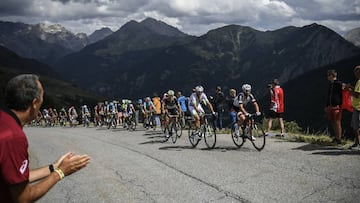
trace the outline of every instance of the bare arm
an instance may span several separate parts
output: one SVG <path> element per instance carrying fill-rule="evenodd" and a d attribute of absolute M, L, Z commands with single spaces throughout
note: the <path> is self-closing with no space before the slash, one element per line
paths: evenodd
<path fill-rule="evenodd" d="M 30 171 L 29 177 L 29 181 L 30 183 L 36 181 L 37 181 L 44 178 L 49 175 L 50 175 L 50 171 L 48 166 L 44 166 L 44 167 L 36 169 Z M 64 158 L 73 153 L 69 152 L 63 155 L 63 156 L 59 158 L 57 162 L 53 164 L 54 168 L 59 168 L 59 166 L 62 162 Z"/>
<path fill-rule="evenodd" d="M 252 103 L 254 104 L 254 107 L 256 112 L 260 112 L 259 107 L 257 103 L 257 102 Z"/>
<path fill-rule="evenodd" d="M 34 171 L 36 172 L 31 175 L 32 180 L 43 177 L 44 179 L 35 184 L 29 184 L 29 182 L 25 182 L 11 186 L 10 188 L 10 192 L 15 203 L 16 202 L 33 202 L 39 199 L 51 189 L 60 179 L 60 175 L 56 172 L 49 174 L 48 167 L 44 167 Z M 87 155 L 75 155 L 72 153 L 67 153 L 60 158 L 56 164 L 61 160 L 61 162 L 58 167 L 58 168 L 62 170 L 65 176 L 70 175 L 86 166 L 90 162 L 90 157 Z"/>

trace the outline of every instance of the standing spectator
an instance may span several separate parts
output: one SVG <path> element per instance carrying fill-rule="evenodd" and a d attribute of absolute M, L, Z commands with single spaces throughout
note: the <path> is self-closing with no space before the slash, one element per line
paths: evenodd
<path fill-rule="evenodd" d="M 328 70 L 327 73 L 327 78 L 330 83 L 328 90 L 327 101 L 325 109 L 328 119 L 330 122 L 333 128 L 334 132 L 334 138 L 333 142 L 337 144 L 341 144 L 342 126 L 341 128 L 342 108 L 342 91 L 343 87 L 342 82 L 337 79 L 337 72 L 334 70 Z"/>
<path fill-rule="evenodd" d="M 177 94 L 177 99 L 181 108 L 182 115 L 183 113 L 184 115 L 187 111 L 187 100 L 185 96 L 183 96 L 181 91 L 178 91 Z"/>
<path fill-rule="evenodd" d="M 0 201 L 8 203 L 15 202 L 33 202 L 37 200 L 49 191 L 52 186 L 65 177 L 79 170 L 87 165 L 90 159 L 88 155 L 75 155 L 69 152 L 65 154 L 54 164 L 30 171 L 29 167 L 28 146 L 28 141 L 23 130 L 24 125 L 35 119 L 43 102 L 43 97 L 44 91 L 38 77 L 35 75 L 26 74 L 28 75 L 20 75 L 10 80 L 6 86 L 5 95 L 5 107 L 0 108 Z"/>
<path fill-rule="evenodd" d="M 234 89 L 230 89 L 229 91 L 229 95 L 230 96 L 226 97 L 226 101 L 228 105 L 229 114 L 231 123 L 236 122 L 236 118 L 237 112 L 239 109 L 233 105 L 235 97 L 236 97 L 236 90 Z"/>
<path fill-rule="evenodd" d="M 157 93 L 155 93 L 153 94 L 154 98 L 153 96 L 152 100 L 155 107 L 154 118 L 156 123 L 156 127 L 157 125 L 158 127 L 162 124 L 160 122 L 161 110 L 161 100 Z"/>
<path fill-rule="evenodd" d="M 214 124 L 214 127 L 218 127 L 219 130 L 222 130 L 222 124 L 224 109 L 225 97 L 223 92 L 222 91 L 220 86 L 217 86 L 215 90 L 215 95 L 213 99 L 213 101 L 215 109 L 214 109 L 218 114 L 218 116 L 213 120 Z"/>
<path fill-rule="evenodd" d="M 350 87 L 348 84 L 348 88 L 352 91 L 352 102 L 354 109 L 352 116 L 352 118 L 351 125 L 354 131 L 355 135 L 355 139 L 354 144 L 350 147 L 353 149 L 360 149 L 359 141 L 360 139 L 360 131 L 359 133 L 360 127 L 360 65 L 359 65 L 355 67 L 354 72 L 355 76 L 357 80 L 355 87 Z"/>
<path fill-rule="evenodd" d="M 270 131 L 272 127 L 272 123 L 273 119 L 278 119 L 279 121 L 280 126 L 281 130 L 280 137 L 284 137 L 285 130 L 284 125 L 283 119 L 284 107 L 284 95 L 283 90 L 280 86 L 279 80 L 278 79 L 274 79 L 271 83 L 270 88 L 270 93 L 271 97 L 270 102 L 270 107 L 269 114 L 268 127 L 267 132 L 269 132 Z"/>

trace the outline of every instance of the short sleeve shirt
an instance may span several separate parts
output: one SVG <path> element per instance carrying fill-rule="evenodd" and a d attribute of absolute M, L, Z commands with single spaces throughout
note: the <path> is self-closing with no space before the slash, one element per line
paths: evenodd
<path fill-rule="evenodd" d="M 9 187 L 12 185 L 18 184 L 29 180 L 29 170 L 28 147 L 28 142 L 26 137 L 23 131 L 21 124 L 19 120 L 14 113 L 9 110 L 4 108 L 0 108 L 0 193 L 1 201 L 12 202 L 10 194 Z"/>
<path fill-rule="evenodd" d="M 358 111 L 360 111 L 360 98 L 352 97 L 352 104 L 354 108 Z M 360 81 L 359 79 L 356 83 L 354 90 L 354 92 L 360 93 Z"/>

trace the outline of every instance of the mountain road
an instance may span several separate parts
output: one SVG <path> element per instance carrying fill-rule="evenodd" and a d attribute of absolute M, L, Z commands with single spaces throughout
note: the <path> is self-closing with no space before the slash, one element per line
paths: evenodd
<path fill-rule="evenodd" d="M 219 134 L 215 149 L 207 150 L 202 139 L 196 148 L 192 148 L 187 136 L 187 131 L 183 131 L 183 136 L 174 144 L 170 141 L 164 142 L 163 134 L 158 130 L 145 130 L 141 128 L 134 131 L 128 131 L 122 128 L 115 129 L 99 128 L 84 128 L 79 126 L 75 128 L 61 127 L 46 128 L 38 127 L 23 127 L 29 141 L 30 168 L 35 168 L 55 162 L 60 156 L 69 151 L 79 154 L 87 154 L 91 156 L 91 162 L 87 167 L 76 173 L 61 180 L 42 198 L 37 202 L 74 202 L 78 203 L 103 202 L 359 202 L 360 196 L 360 151 L 346 150 L 334 147 L 326 147 L 304 143 L 296 143 L 274 138 L 267 138 L 266 148 L 259 153 L 248 140 L 240 150 L 232 142 L 230 135 L 226 134 Z"/>

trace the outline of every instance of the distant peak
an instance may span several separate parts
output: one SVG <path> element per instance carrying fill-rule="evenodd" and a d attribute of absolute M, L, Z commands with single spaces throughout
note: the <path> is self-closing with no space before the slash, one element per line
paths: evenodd
<path fill-rule="evenodd" d="M 37 26 L 42 30 L 47 33 L 56 34 L 54 33 L 66 32 L 70 32 L 67 30 L 62 25 L 58 24 L 52 24 L 40 23 L 35 26 Z"/>
<path fill-rule="evenodd" d="M 170 25 L 162 21 L 154 19 L 154 18 L 149 17 L 140 22 L 140 24 L 157 33 L 163 35 L 169 36 L 173 36 L 182 37 L 187 36 L 186 34 L 182 32 L 177 28 Z"/>

